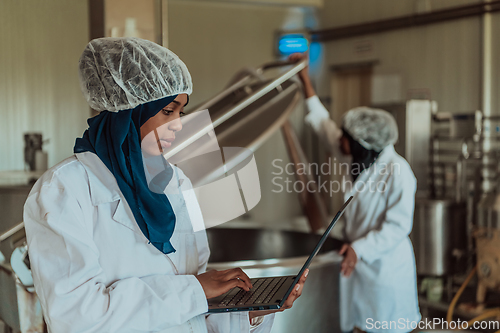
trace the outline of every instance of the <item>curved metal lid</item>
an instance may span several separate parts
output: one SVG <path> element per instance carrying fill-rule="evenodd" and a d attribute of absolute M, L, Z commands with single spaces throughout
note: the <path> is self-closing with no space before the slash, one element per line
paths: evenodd
<path fill-rule="evenodd" d="M 300 100 L 301 88 L 298 82 L 290 79 L 307 65 L 306 60 L 294 64 L 289 62 L 278 62 L 267 64 L 252 70 L 247 69 L 237 74 L 228 87 L 208 101 L 193 108 L 188 113 L 193 115 L 196 111 L 208 109 L 211 120 L 210 126 L 200 126 L 193 122 L 185 122 L 179 136 L 183 133 L 190 133 L 188 138 L 165 154 L 166 159 L 181 155 L 187 150 L 191 156 L 201 155 L 214 150 L 209 146 L 213 144 L 213 140 L 205 138 L 215 132 L 219 147 L 243 147 L 254 151 L 277 130 L 281 127 Z M 234 154 L 229 157 L 235 161 L 225 158 L 224 163 L 226 167 L 224 173 L 230 172 L 227 165 L 238 166 L 247 157 Z M 210 170 L 214 168 L 207 167 L 206 174 L 197 177 L 199 182 L 207 182 L 207 179 L 217 179 L 221 170 Z M 284 66 L 292 67 L 283 72 Z M 190 128 L 198 125 L 200 128 Z M 245 154 L 243 149 L 241 154 Z"/>

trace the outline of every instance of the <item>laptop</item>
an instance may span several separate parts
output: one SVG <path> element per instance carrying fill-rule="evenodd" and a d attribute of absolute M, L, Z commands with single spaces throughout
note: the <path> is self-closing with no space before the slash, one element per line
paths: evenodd
<path fill-rule="evenodd" d="M 281 308 L 304 272 L 309 266 L 315 256 L 321 248 L 336 223 L 343 213 L 353 197 L 351 196 L 344 204 L 339 212 L 337 213 L 312 252 L 298 274 L 293 276 L 285 276 L 250 279 L 253 287 L 249 292 L 236 287 L 221 295 L 208 300 L 208 313 L 219 313 L 233 311 L 275 310 Z"/>

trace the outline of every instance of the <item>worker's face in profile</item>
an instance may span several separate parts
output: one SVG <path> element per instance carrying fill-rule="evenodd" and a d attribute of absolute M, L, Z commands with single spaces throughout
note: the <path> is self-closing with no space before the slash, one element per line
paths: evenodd
<path fill-rule="evenodd" d="M 351 155 L 350 145 L 349 143 L 349 139 L 345 136 L 343 135 L 340 139 L 340 148 L 341 152 L 345 155 Z"/>
<path fill-rule="evenodd" d="M 179 94 L 176 98 L 153 117 L 147 120 L 140 128 L 141 134 L 141 145 L 143 153 L 154 156 L 160 155 L 164 149 L 168 149 L 175 139 L 175 132 L 182 130 L 182 124 L 180 118 L 183 114 L 184 106 L 188 103 L 188 98 L 187 94 Z"/>

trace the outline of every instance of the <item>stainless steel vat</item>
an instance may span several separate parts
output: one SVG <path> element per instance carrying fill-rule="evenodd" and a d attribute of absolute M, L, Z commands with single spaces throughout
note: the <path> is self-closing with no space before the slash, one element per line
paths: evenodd
<path fill-rule="evenodd" d="M 236 82 L 232 82 L 226 89 L 202 104 L 194 107 L 190 112 L 208 109 L 219 147 L 245 147 L 255 152 L 271 135 L 282 127 L 298 104 L 301 98 L 301 88 L 297 81 L 291 78 L 306 66 L 306 61 L 297 63 L 279 62 L 266 64 L 252 71 L 246 70 L 238 74 Z M 206 126 L 199 128 L 198 122 L 186 122 L 176 138 L 179 144 L 174 143 L 173 147 L 164 155 L 170 161 L 183 160 L 186 153 L 199 152 L 198 156 L 208 152 L 212 141 L 203 139 L 212 128 Z M 215 169 L 207 165 L 206 170 L 196 170 L 194 178 L 189 172 L 189 164 L 180 166 L 191 179 L 194 186 L 203 185 L 220 177 L 218 165 Z M 239 159 L 244 159 L 245 150 L 241 150 L 241 154 L 234 154 L 229 161 L 225 158 L 225 172 L 229 172 L 233 167 L 237 167 L 239 163 L 233 163 Z"/>
<path fill-rule="evenodd" d="M 459 272 L 466 269 L 466 224 L 465 203 L 458 204 L 450 200 L 441 200 L 425 199 L 421 198 L 416 200 L 415 207 L 415 215 L 412 233 L 410 235 L 414 247 L 418 274 L 423 275 L 441 276 Z"/>
<path fill-rule="evenodd" d="M 321 236 L 306 233 L 285 231 L 254 229 L 233 229 L 213 228 L 207 230 L 211 251 L 208 268 L 219 270 L 240 267 L 251 277 L 261 277 L 297 274 Z M 277 314 L 272 332 L 277 333 L 284 332 L 288 333 L 319 332 L 331 333 L 340 332 L 339 319 L 339 282 L 341 257 L 335 252 L 341 247 L 341 241 L 329 237 L 310 267 L 310 273 L 302 295 L 295 303 L 292 309 Z"/>

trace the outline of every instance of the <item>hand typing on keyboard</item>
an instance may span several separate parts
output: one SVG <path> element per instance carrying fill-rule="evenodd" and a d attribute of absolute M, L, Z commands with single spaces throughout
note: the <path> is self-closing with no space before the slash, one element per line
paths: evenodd
<path fill-rule="evenodd" d="M 275 277 L 273 278 L 264 278 L 252 279 L 250 280 L 253 286 L 249 291 L 241 289 L 234 289 L 229 292 L 218 306 L 230 306 L 252 304 L 268 304 L 287 278 L 288 277 Z"/>
<path fill-rule="evenodd" d="M 249 277 L 239 268 L 233 268 L 235 269 L 222 270 L 224 271 L 211 270 L 202 274 L 197 275 L 196 277 L 203 288 L 207 299 L 219 296 L 233 288 L 238 287 L 248 292 L 252 287 Z"/>

